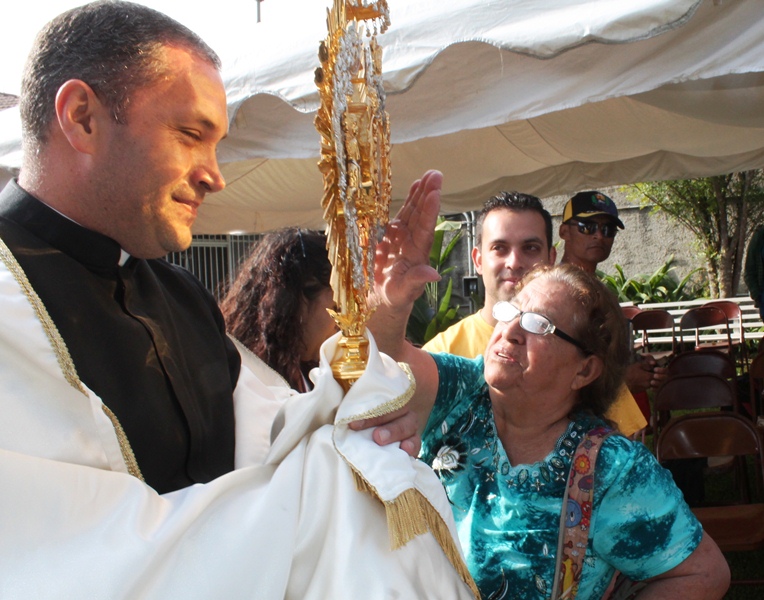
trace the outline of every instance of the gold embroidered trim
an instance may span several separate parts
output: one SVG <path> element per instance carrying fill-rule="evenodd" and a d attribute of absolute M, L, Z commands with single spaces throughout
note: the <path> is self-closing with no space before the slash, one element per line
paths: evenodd
<path fill-rule="evenodd" d="M 62 373 L 67 382 L 75 389 L 87 397 L 87 393 L 79 378 L 67 347 L 56 326 L 49 315 L 43 303 L 27 278 L 25 273 L 4 241 L 0 237 L 0 258 L 16 281 L 27 299 L 40 323 L 51 345 Z M 102 408 L 111 421 L 115 431 L 124 461 L 129 473 L 143 481 L 142 475 L 127 437 L 115 414 L 102 403 Z"/>
<path fill-rule="evenodd" d="M 469 587 L 475 598 L 480 598 L 480 593 L 463 559 L 460 551 L 449 529 L 440 514 L 420 491 L 414 488 L 407 489 L 392 501 L 386 502 L 381 500 L 375 488 L 357 471 L 353 469 L 357 490 L 371 494 L 383 503 L 386 513 L 388 531 L 392 550 L 398 549 L 416 537 L 430 531 L 448 559 L 464 583 Z"/>
<path fill-rule="evenodd" d="M 407 363 L 398 363 L 406 375 L 409 381 L 409 385 L 404 393 L 397 397 L 368 411 L 342 419 L 335 424 L 342 425 L 355 421 L 375 418 L 393 412 L 402 408 L 407 404 L 414 394 L 416 387 L 416 381 L 411 369 Z"/>
<path fill-rule="evenodd" d="M 73 387 L 84 395 L 87 394 L 79 379 L 67 348 L 54 323 L 48 314 L 44 305 L 28 280 L 23 270 L 5 243 L 0 238 L 0 257 L 23 291 L 41 324 L 57 358 L 58 363 L 67 382 Z"/>
<path fill-rule="evenodd" d="M 102 408 L 104 412 L 111 421 L 117 436 L 123 458 L 129 474 L 145 482 L 141 471 L 130 444 L 127 436 L 117 417 L 106 405 L 102 403 Z"/>

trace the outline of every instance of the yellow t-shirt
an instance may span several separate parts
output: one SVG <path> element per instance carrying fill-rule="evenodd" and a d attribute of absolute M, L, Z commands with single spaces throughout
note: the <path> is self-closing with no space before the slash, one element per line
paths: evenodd
<path fill-rule="evenodd" d="M 477 312 L 454 324 L 445 331 L 438 334 L 423 346 L 424 350 L 435 353 L 440 352 L 445 352 L 469 358 L 473 358 L 484 353 L 494 328 L 486 322 Z M 606 414 L 606 418 L 616 423 L 621 433 L 628 437 L 647 426 L 647 422 L 629 389 L 623 384 L 615 401 Z"/>
<path fill-rule="evenodd" d="M 484 353 L 494 328 L 483 319 L 479 311 L 459 321 L 434 337 L 423 346 L 424 350 L 433 353 L 445 352 L 468 358 L 474 358 Z"/>

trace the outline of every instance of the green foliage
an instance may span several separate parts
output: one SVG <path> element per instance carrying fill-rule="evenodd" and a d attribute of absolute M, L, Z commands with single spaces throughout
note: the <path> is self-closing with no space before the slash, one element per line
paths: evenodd
<path fill-rule="evenodd" d="M 407 338 L 414 343 L 421 345 L 462 318 L 458 313 L 458 306 L 452 306 L 451 301 L 453 290 L 453 281 L 448 277 L 445 289 L 441 294 L 438 282 L 434 282 L 426 284 L 424 293 L 415 302 L 407 324 Z M 433 242 L 430 253 L 430 264 L 443 278 L 454 270 L 454 266 L 444 267 L 447 261 L 463 234 L 460 222 L 448 221 L 439 216 L 435 231 Z M 456 232 L 446 244 L 448 232 Z"/>
<path fill-rule="evenodd" d="M 674 268 L 670 266 L 674 260 L 673 255 L 659 268 L 651 275 L 642 274 L 628 279 L 625 275 L 623 269 L 619 264 L 614 265 L 616 275 L 609 275 L 597 270 L 597 274 L 606 286 L 616 294 L 620 302 L 650 303 L 665 302 L 675 302 L 694 299 L 702 293 L 691 282 L 692 276 L 702 269 L 694 269 L 678 282 L 670 275 Z"/>
<path fill-rule="evenodd" d="M 716 297 L 732 296 L 736 294 L 742 271 L 746 243 L 755 229 L 764 223 L 764 172 L 760 170 L 748 171 L 697 179 L 654 182 L 637 184 L 627 187 L 631 197 L 639 201 L 644 206 L 651 206 L 690 231 L 694 236 L 701 254 L 705 258 L 711 296 Z"/>
<path fill-rule="evenodd" d="M 448 221 L 439 216 L 435 229 L 433 242 L 430 253 L 430 265 L 437 270 L 439 274 L 443 277 L 453 271 L 455 267 L 443 268 L 463 234 L 461 227 L 461 222 Z M 428 306 L 434 309 L 440 305 L 439 298 L 439 282 L 431 282 L 426 284 L 425 293 Z M 443 247 L 446 237 L 446 232 L 456 232 L 451 238 L 445 248 Z M 444 295 L 448 294 L 450 300 L 452 288 L 451 281 Z"/>

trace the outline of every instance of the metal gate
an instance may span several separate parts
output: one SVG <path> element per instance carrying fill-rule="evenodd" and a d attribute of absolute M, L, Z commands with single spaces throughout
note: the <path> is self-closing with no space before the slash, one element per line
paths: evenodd
<path fill-rule="evenodd" d="M 231 276 L 235 275 L 242 260 L 248 256 L 254 244 L 260 236 L 254 234 L 242 235 L 219 234 L 221 235 L 194 235 L 191 246 L 186 251 L 170 253 L 166 258 L 170 263 L 183 267 L 196 275 L 219 302 L 225 293 Z"/>

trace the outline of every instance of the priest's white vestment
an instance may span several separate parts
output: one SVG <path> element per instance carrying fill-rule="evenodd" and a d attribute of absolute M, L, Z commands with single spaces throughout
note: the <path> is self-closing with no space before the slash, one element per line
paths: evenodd
<path fill-rule="evenodd" d="M 448 501 L 433 471 L 395 447 L 378 447 L 371 439 L 371 431 L 352 432 L 346 423 L 392 410 L 405 404 L 412 390 L 411 377 L 390 358 L 378 353 L 371 338 L 368 370 L 344 397 L 328 366 L 336 348 L 336 337 L 323 344 L 320 368 L 313 371 L 314 391 L 298 396 L 254 356 L 242 349 L 242 369 L 234 397 L 236 420 L 236 470 L 214 480 L 160 496 L 139 479 L 128 441 L 114 416 L 78 378 L 65 345 L 5 244 L 0 249 L 0 584 L 0 598 L 40 600 L 159 599 L 408 599 L 472 599 L 476 591 L 461 557 Z"/>

